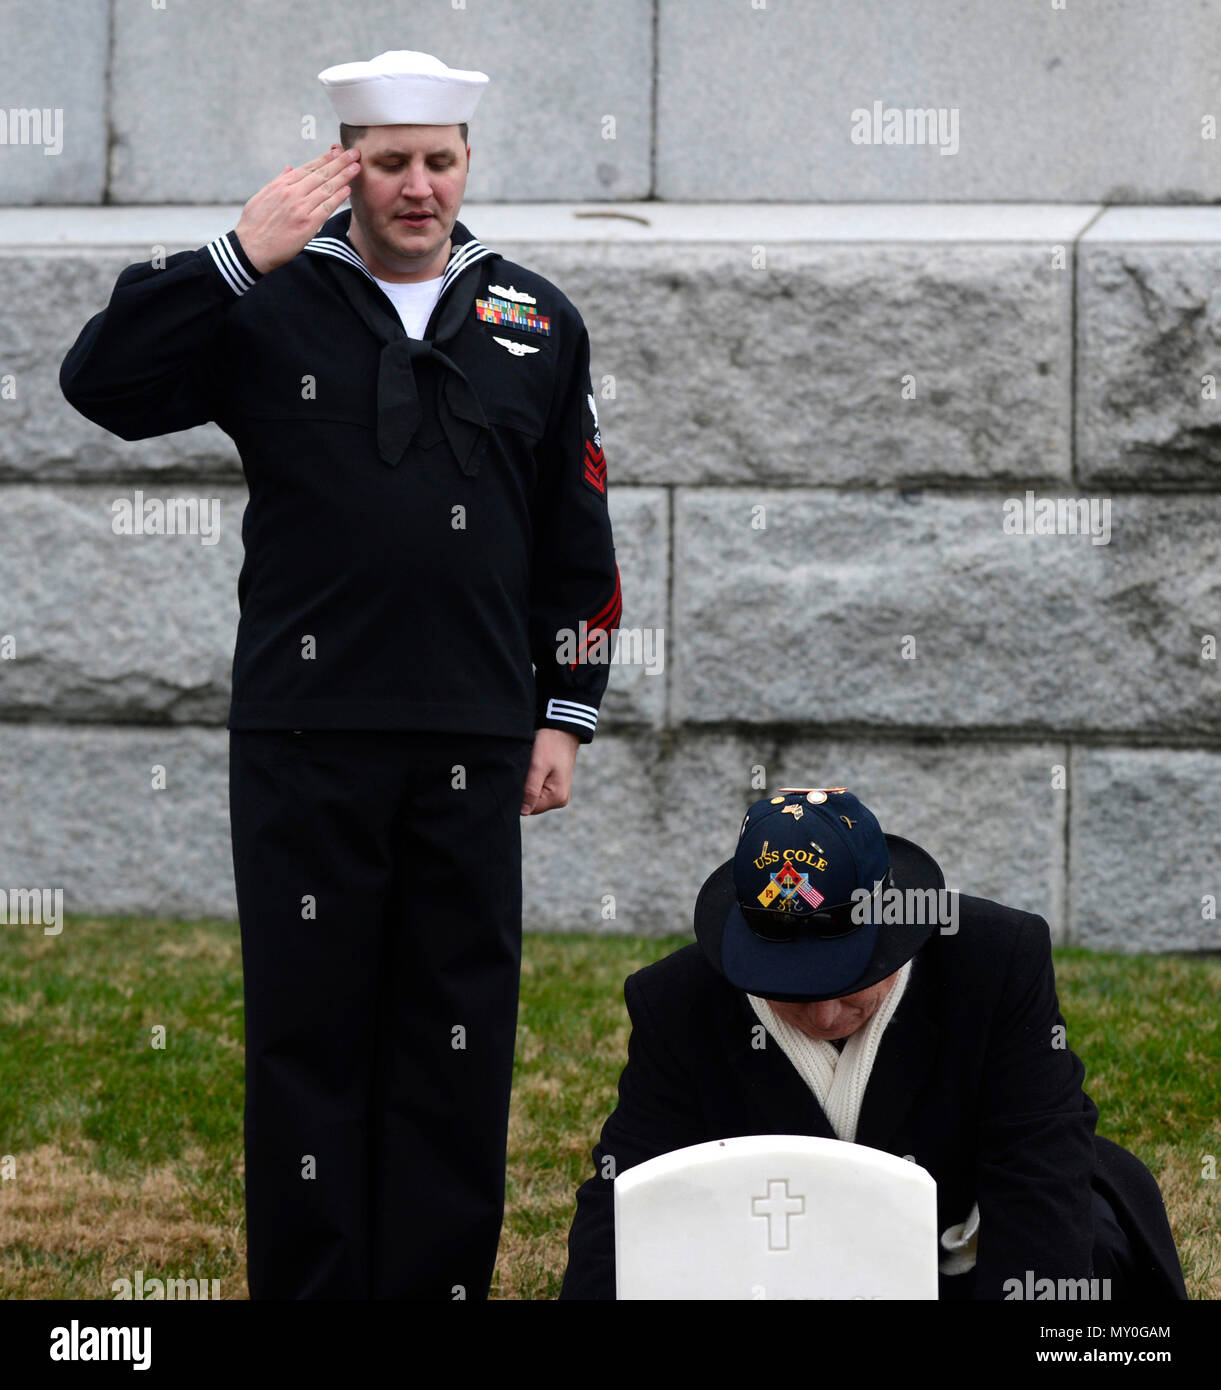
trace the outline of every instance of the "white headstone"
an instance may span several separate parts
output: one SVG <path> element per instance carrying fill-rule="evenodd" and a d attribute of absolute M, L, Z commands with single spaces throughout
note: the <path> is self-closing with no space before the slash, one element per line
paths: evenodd
<path fill-rule="evenodd" d="M 672 1151 L 623 1172 L 614 1182 L 617 1295 L 619 1299 L 937 1299 L 936 1181 L 917 1164 L 863 1145 L 806 1136 L 768 1135 L 731 1138 Z"/>

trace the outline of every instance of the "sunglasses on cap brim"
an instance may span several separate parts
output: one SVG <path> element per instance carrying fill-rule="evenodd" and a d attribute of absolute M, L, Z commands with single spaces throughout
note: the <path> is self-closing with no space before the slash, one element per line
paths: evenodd
<path fill-rule="evenodd" d="M 892 872 L 888 866 L 885 876 L 874 886 L 870 907 L 866 909 L 863 901 L 851 901 L 806 913 L 795 913 L 767 908 L 749 907 L 739 903 L 739 908 L 745 921 L 755 935 L 768 942 L 783 943 L 806 938 L 829 940 L 844 938 L 856 932 L 867 922 L 880 921 L 879 898 L 886 889 L 893 886 Z"/>

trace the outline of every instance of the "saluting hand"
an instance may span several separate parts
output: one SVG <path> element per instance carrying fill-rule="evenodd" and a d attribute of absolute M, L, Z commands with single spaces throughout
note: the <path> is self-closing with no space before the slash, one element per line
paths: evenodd
<path fill-rule="evenodd" d="M 248 258 L 262 274 L 288 262 L 298 254 L 348 196 L 350 184 L 360 170 L 360 151 L 333 145 L 329 151 L 295 169 L 290 166 L 258 192 L 245 205 L 236 228 L 237 237 Z"/>

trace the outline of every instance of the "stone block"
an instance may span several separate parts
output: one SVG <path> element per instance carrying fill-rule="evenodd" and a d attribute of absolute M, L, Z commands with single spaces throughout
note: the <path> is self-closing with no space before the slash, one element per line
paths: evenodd
<path fill-rule="evenodd" d="M 1217 398 L 1221 368 L 1221 208 L 1131 209 L 1107 211 L 1083 238 L 1078 251 L 1077 384 L 1078 474 L 1094 486 L 1146 487 L 1175 486 L 1217 488 L 1221 481 L 1221 399 Z"/>
<path fill-rule="evenodd" d="M 5 105 L 0 110 L 0 205 L 100 203 L 107 185 L 107 71 L 111 5 L 92 0 L 48 0 L 34 5 L 18 0 L 0 2 L 0 25 L 5 39 L 0 50 L 0 87 Z"/>
<path fill-rule="evenodd" d="M 223 730 L 155 728 L 126 729 L 0 724 L 0 798 L 6 810 L 0 821 L 0 859 L 6 888 L 62 889 L 64 912 L 191 918 L 208 917 L 236 918 L 228 812 L 227 736 Z M 72 929 L 66 926 L 58 937 L 58 949 L 72 950 Z M 9 925 L 0 929 L 9 933 L 41 931 L 36 925 Z M 164 768 L 164 789 L 153 790 L 155 768 Z"/>
<path fill-rule="evenodd" d="M 119 473 L 240 479 L 240 465 L 232 443 L 215 424 L 162 437 L 130 442 L 111 434 L 80 414 L 65 399 L 58 384 L 61 363 L 87 322 L 106 307 L 118 275 L 128 265 L 150 258 L 164 224 L 153 212 L 140 227 L 151 239 L 148 245 L 114 249 L 6 248 L 0 257 L 7 288 L 7 311 L 0 321 L 0 375 L 12 375 L 12 393 L 0 393 L 0 477 L 42 481 Z M 167 254 L 204 245 L 207 233 L 197 243 L 166 245 Z M 220 218 L 211 228 L 212 237 L 235 225 Z"/>
<path fill-rule="evenodd" d="M 655 936 L 692 931 L 694 901 L 703 878 L 732 853 L 743 809 L 754 799 L 742 770 L 749 765 L 743 741 L 730 737 L 709 736 L 677 740 L 665 734 L 635 733 L 628 735 L 601 734 L 578 755 L 572 800 L 563 811 L 527 819 L 523 826 L 524 884 L 527 929 L 589 931 Z"/>
<path fill-rule="evenodd" d="M 1092 748 L 1076 751 L 1072 773 L 1070 884 L 1070 939 L 1074 945 L 1109 951 L 1221 951 L 1216 909 L 1221 892 L 1221 755 L 1212 749 Z"/>
<path fill-rule="evenodd" d="M 241 525 L 244 491 L 230 487 L 162 489 L 154 485 L 115 484 L 108 487 L 12 487 L 6 490 L 7 515 L 14 537 L 7 549 L 10 576 L 0 617 L 0 634 L 14 637 L 15 659 L 0 661 L 0 714 L 3 718 L 131 723 L 224 723 L 227 714 L 233 645 L 238 613 L 236 586 L 242 558 Z M 135 503 L 138 491 L 144 500 L 172 498 L 196 502 L 200 534 L 115 535 L 115 502 Z M 214 544 L 205 533 L 216 525 Z"/>
<path fill-rule="evenodd" d="M 636 723 L 659 729 L 665 723 L 669 626 L 668 609 L 670 533 L 669 496 L 664 489 L 616 487 L 613 475 L 608 475 L 608 501 L 623 590 L 623 613 L 619 638 L 614 646 L 607 689 L 600 710 L 601 729 Z"/>
<path fill-rule="evenodd" d="M 1205 495 L 1095 497 L 1100 538 L 1109 516 L 1109 543 L 1096 545 L 1091 534 L 1005 534 L 1006 503 L 1024 528 L 1029 524 L 1025 494 L 845 493 L 823 490 L 741 489 L 679 489 L 676 498 L 671 721 L 677 724 L 736 722 L 923 730 L 1006 730 L 1045 738 L 1079 731 L 1214 736 L 1221 728 L 1221 686 L 1215 662 L 1201 661 L 1202 634 L 1215 633 L 1221 570 L 1221 497 Z"/>
<path fill-rule="evenodd" d="M 1221 17 L 1216 0 L 1185 6 L 1173 0 L 1117 0 L 1102 13 L 1084 5 L 964 5 L 958 0 L 926 0 L 918 6 L 875 0 L 820 5 L 756 4 L 740 0 L 659 0 L 658 22 L 657 196 L 664 199 L 770 201 L 838 200 L 1212 202 L 1221 190 L 1215 143 L 1203 138 L 1203 118 L 1216 114 L 1215 94 L 1221 71 L 1215 40 Z M 934 128 L 907 113 L 933 112 Z"/>
<path fill-rule="evenodd" d="M 206 6 L 116 7 L 112 82 L 113 166 L 111 200 L 122 203 L 245 201 L 284 169 L 321 155 L 338 136 L 338 122 L 316 74 L 336 63 L 366 60 L 387 49 L 409 47 L 434 54 L 453 67 L 484 71 L 491 78 L 470 126 L 470 198 L 495 201 L 575 198 L 598 200 L 650 196 L 653 7 L 649 0 L 620 0 L 611 19 L 597 6 L 574 6 L 562 0 L 539 0 L 528 6 L 501 0 L 466 6 L 413 7 L 408 16 L 395 0 L 373 0 L 345 11 L 340 26 L 331 7 L 285 0 L 263 0 L 255 7 L 233 0 L 214 0 Z"/>
<path fill-rule="evenodd" d="M 1071 276 L 1049 269 L 1049 249 L 1040 245 L 819 243 L 673 243 L 661 240 L 648 244 L 615 244 L 598 249 L 538 246 L 525 259 L 562 286 L 590 327 L 594 386 L 614 394 L 603 407 L 620 477 L 640 483 L 873 486 L 948 480 L 1068 478 L 1071 467 Z M 777 234 L 793 232 L 777 219 Z"/>

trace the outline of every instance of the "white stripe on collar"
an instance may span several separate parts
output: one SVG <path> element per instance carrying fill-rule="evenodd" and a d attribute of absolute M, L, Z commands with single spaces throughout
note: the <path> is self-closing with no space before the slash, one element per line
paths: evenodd
<path fill-rule="evenodd" d="M 359 256 L 347 242 L 339 238 L 329 237 L 314 237 L 306 246 L 306 250 L 335 257 L 351 264 L 361 271 L 370 279 L 374 279 Z"/>
<path fill-rule="evenodd" d="M 462 244 L 452 247 L 450 257 L 442 277 L 442 282 L 438 295 L 438 300 L 462 273 L 480 260 L 495 254 L 475 238 Z M 353 247 L 344 238 L 329 236 L 316 236 L 307 243 L 305 250 L 334 257 L 354 266 L 373 281 L 377 281 Z"/>
<path fill-rule="evenodd" d="M 442 280 L 440 293 L 443 295 L 453 281 L 467 269 L 478 261 L 495 254 L 475 238 L 459 247 L 454 248 Z"/>

